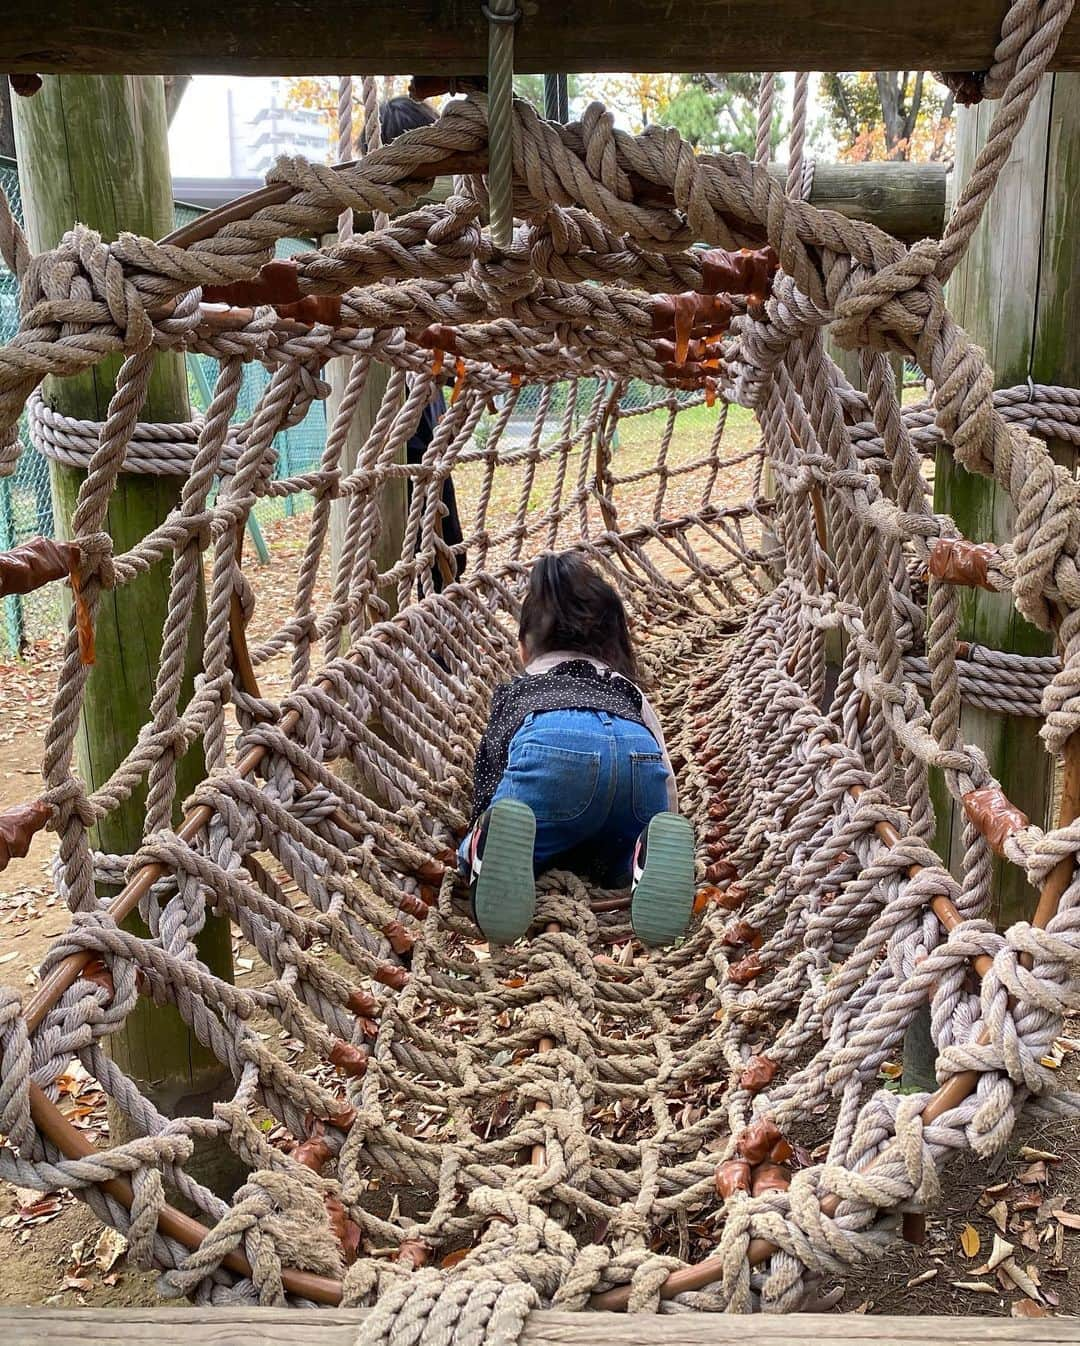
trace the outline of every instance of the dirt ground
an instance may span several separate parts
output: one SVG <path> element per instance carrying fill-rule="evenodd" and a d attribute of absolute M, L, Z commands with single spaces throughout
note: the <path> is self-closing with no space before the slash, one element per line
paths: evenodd
<path fill-rule="evenodd" d="M 981 1314 L 1027 1316 L 1080 1312 L 1080 1122 L 1022 1128 L 1006 1153 L 988 1166 L 968 1155 L 945 1172 L 940 1206 L 928 1222 L 926 1241 L 919 1247 L 901 1244 L 843 1288 L 842 1310 L 869 1313 Z M 45 1196 L 0 1186 L 0 1305 L 140 1306 L 161 1304 L 154 1276 L 129 1266 L 120 1237 L 103 1229 L 86 1207 L 66 1193 Z M 59 641 L 39 641 L 21 661 L 0 662 L 0 809 L 37 794 L 41 746 L 57 672 Z M 50 875 L 55 836 L 41 832 L 25 859 L 14 861 L 0 879 L 0 981 L 28 990 L 36 981 L 36 969 L 49 943 L 66 929 L 67 912 L 56 899 Z M 286 592 L 303 545 L 303 519 L 268 529 L 273 561 L 253 577 L 262 595 Z M 75 1066 L 64 1082 L 63 1110 L 92 1139 L 106 1140 L 104 1096 Z M 1080 1025 L 1077 1038 L 1062 1037 L 1056 1053 L 1063 1081 L 1074 1085 L 1080 1063 Z M 286 670 L 280 663 L 259 673 L 265 692 L 279 695 L 287 686 Z M 840 1290 L 827 1282 L 822 1291 Z"/>

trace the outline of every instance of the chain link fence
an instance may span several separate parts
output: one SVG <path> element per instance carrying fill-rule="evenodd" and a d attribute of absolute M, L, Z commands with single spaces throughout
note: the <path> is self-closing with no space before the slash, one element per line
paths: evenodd
<path fill-rule="evenodd" d="M 0 551 L 7 550 L 33 536 L 56 536 L 48 461 L 30 444 L 24 421 L 21 437 L 25 447 L 13 476 L 0 479 Z M 0 655 L 17 655 L 58 629 L 64 618 L 56 586 L 46 586 L 30 595 L 0 598 Z M 304 472 L 318 463 L 325 440 L 325 406 L 316 401 L 302 422 L 279 435 L 275 441 L 278 452 L 276 472 L 282 477 Z M 264 560 L 269 554 L 262 529 L 281 518 L 310 507 L 310 496 L 263 499 L 257 507 L 249 526 L 257 554 Z M 192 414 L 206 411 L 217 375 L 217 363 L 206 356 L 188 356 L 188 383 Z M 0 344 L 9 340 L 17 330 L 19 299 L 17 280 L 0 262 Z M 234 419 L 242 421 L 250 416 L 270 378 L 263 365 L 253 363 L 247 367 Z M 15 161 L 0 156 L 0 184 L 21 223 L 24 216 Z M 311 240 L 289 239 L 279 242 L 276 255 L 284 258 L 311 247 Z M 177 203 L 175 210 L 176 225 L 184 225 L 205 212 L 198 207 Z"/>

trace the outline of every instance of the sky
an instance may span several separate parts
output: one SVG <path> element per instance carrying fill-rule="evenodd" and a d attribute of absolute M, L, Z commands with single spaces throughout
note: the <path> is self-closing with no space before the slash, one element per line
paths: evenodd
<path fill-rule="evenodd" d="M 176 112 L 169 134 L 171 170 L 176 177 L 227 177 L 231 175 L 228 131 L 230 90 L 237 122 L 246 124 L 257 111 L 270 103 L 274 85 L 279 83 L 283 96 L 285 81 L 268 77 L 254 78 L 203 75 L 193 77 Z"/>

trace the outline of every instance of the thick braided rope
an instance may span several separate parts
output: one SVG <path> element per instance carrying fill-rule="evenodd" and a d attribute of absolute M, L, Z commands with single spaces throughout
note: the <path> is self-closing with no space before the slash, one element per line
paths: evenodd
<path fill-rule="evenodd" d="M 293 161 L 279 170 L 301 195 L 185 252 L 76 231 L 52 255 L 26 262 L 24 332 L 0 356 L 0 387 L 10 411 L 41 376 L 129 353 L 103 425 L 50 424 L 55 442 L 93 442 L 75 521 L 90 617 L 102 592 L 170 557 L 170 615 L 150 724 L 114 777 L 89 793 L 71 769 L 85 670 L 72 629 L 45 758 L 64 895 L 77 914 L 49 960 L 92 954 L 106 973 L 74 983 L 30 1034 L 16 994 L 2 997 L 0 1120 L 0 1174 L 24 1185 L 75 1187 L 184 1293 L 206 1302 L 286 1302 L 288 1266 L 340 1279 L 347 1302 L 376 1301 L 371 1340 L 519 1335 L 533 1303 L 583 1308 L 592 1293 L 625 1286 L 632 1310 L 655 1311 L 693 1215 L 718 1207 L 714 1175 L 753 1118 L 770 1115 L 796 1140 L 818 1135 L 820 1109 L 836 1109 L 830 1153 L 775 1192 L 727 1199 L 717 1246 L 722 1278 L 672 1309 L 794 1309 L 814 1278 L 842 1275 L 887 1246 L 889 1213 L 933 1201 L 939 1166 L 955 1151 L 999 1148 L 1028 1099 L 1068 1114 L 1045 1061 L 1080 978 L 1080 886 L 1070 882 L 1049 928 L 990 929 L 991 851 L 972 826 L 958 881 L 930 851 L 929 767 L 958 795 L 993 785 L 986 763 L 959 733 L 963 694 L 1017 714 L 1050 680 L 1051 738 L 1077 728 L 1076 490 L 1017 427 L 1075 433 L 1075 393 L 1053 389 L 991 392 L 988 371 L 945 313 L 939 286 L 955 247 L 905 250 L 866 227 L 830 221 L 739 160 L 698 158 L 668 132 L 625 137 L 599 109 L 561 130 L 515 110 L 518 239 L 494 251 L 462 198 L 297 263 L 303 294 L 345 293 L 342 327 L 304 326 L 264 310 L 217 330 L 197 309 L 198 285 L 254 275 L 278 234 L 359 208 L 395 209 L 403 174 L 485 141 L 484 107 L 470 104 L 339 174 Z M 573 545 L 624 594 L 697 835 L 704 912 L 681 946 L 635 959 L 624 909 L 594 910 L 586 884 L 567 873 L 540 882 L 537 935 L 516 949 L 479 951 L 444 861 L 468 814 L 468 768 L 492 687 L 516 670 L 516 618 L 531 556 Z M 957 649 L 957 594 L 941 581 L 921 594 L 929 546 L 953 527 L 930 511 L 917 460 L 944 434 L 967 464 L 993 472 L 1020 505 L 1016 538 L 989 565 L 988 580 L 1041 620 L 1064 612 L 1061 664 Z M 785 262 L 763 315 L 739 308 L 719 363 L 717 407 L 664 385 L 643 288 L 685 289 L 690 237 L 735 242 L 761 226 Z M 154 438 L 136 422 L 155 345 L 190 345 L 222 361 L 213 403 L 195 435 L 180 506 L 155 535 L 118 557 L 101 527 L 117 474 Z M 236 1091 L 210 1117 L 169 1120 L 111 1063 L 103 1044 L 133 1010 L 140 988 L 175 1007 L 231 1071 Z M 234 678 L 233 616 L 264 620 L 236 555 L 236 535 L 259 499 L 307 490 L 316 496 L 291 611 L 268 616 L 251 653 L 259 665 L 287 653 L 293 692 L 279 705 Z M 35 1129 L 28 1080 L 52 1089 L 74 1053 L 136 1124 L 140 1140 L 83 1160 L 64 1160 Z M 150 939 L 119 929 L 99 907 L 93 883 L 124 863 L 93 851 L 87 829 L 148 781 L 146 862 L 165 871 L 142 905 Z M 946 1116 L 925 1124 L 926 1097 L 879 1093 L 876 1078 L 922 1005 L 929 1004 L 941 1078 L 974 1070 L 978 1088 Z M 397 461 L 430 392 L 430 353 L 408 341 L 410 304 L 450 326 L 465 350 L 455 399 L 420 465 Z M 322 394 L 324 361 L 345 354 L 353 366 L 318 469 L 275 484 L 273 438 Z M 230 918 L 267 972 L 240 989 L 207 973 L 195 942 L 211 909 Z M 762 451 L 725 446 L 728 394 L 753 407 L 778 481 L 776 506 L 724 499 L 741 471 L 760 481 Z M 1024 37 L 995 136 L 1008 142 L 1060 8 L 1047 7 L 1045 28 L 1012 10 L 1002 46 Z M 176 761 L 200 735 L 213 773 L 195 797 L 212 819 L 194 844 L 170 832 Z M 1036 884 L 1080 849 L 1076 825 L 1048 833 L 1021 826 L 1003 844 Z M 187 1171 L 195 1139 L 222 1138 L 252 1173 L 229 1206 Z M 201 556 L 211 555 L 202 677 L 183 707 L 178 670 Z M 354 471 L 339 472 L 340 451 L 375 355 L 393 369 Z M 912 349 L 935 379 L 937 410 L 901 411 L 883 350 Z M 376 561 L 380 492 L 395 480 L 413 489 L 401 556 Z M 194 1254 L 155 1232 L 166 1186 L 177 1188 L 210 1228 Z M 823 351 L 822 328 L 835 316 L 840 335 L 861 346 L 868 392 L 855 395 Z M 450 549 L 435 524 L 449 473 L 469 495 L 467 537 Z M 274 371 L 258 408 L 230 428 L 241 363 L 256 357 Z M 340 565 L 319 597 L 329 504 L 348 501 Z M 825 632 L 841 627 L 847 643 L 835 693 L 825 703 Z M 407 1273 L 407 1248 L 469 1251 L 459 1265 Z M 293 1142 L 321 1144 L 318 1173 L 256 1124 L 269 1113 Z M 368 1247 L 401 1250 L 402 1260 L 342 1257 L 342 1218 Z M 634 201 L 630 173 L 671 189 L 674 208 Z M 429 593 L 432 565 L 464 554 L 463 579 Z M 410 1205 L 370 1201 L 374 1179 L 427 1195 Z M 119 1173 L 132 1179 L 130 1212 L 96 1187 Z M 622 455 L 644 428 L 656 447 L 643 468 Z M 746 1261 L 754 1237 L 780 1249 L 760 1272 Z M 637 369 L 658 385 L 634 408 L 627 379 Z M 234 763 L 251 748 L 263 753 L 257 777 L 241 778 Z M 691 447 L 692 416 L 712 415 L 707 447 Z M 961 917 L 947 932 L 931 906 L 943 894 Z M 579 284 L 592 277 L 636 279 L 642 291 Z M 822 496 L 832 555 L 825 556 L 814 496 Z M 974 957 L 991 964 L 978 991 L 967 980 Z M 239 1251 L 252 1271 L 238 1278 L 222 1260 Z M 242 729 L 235 753 L 226 734 L 228 707 Z M 347 1079 L 305 1061 L 352 1063 Z M 391 620 L 385 593 L 408 602 Z"/>

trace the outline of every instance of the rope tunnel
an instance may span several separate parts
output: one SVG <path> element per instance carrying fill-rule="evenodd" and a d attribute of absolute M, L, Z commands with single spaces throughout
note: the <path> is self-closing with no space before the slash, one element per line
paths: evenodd
<path fill-rule="evenodd" d="M 598 104 L 566 126 L 511 105 L 511 227 L 487 228 L 488 100 L 473 91 L 427 126 L 333 168 L 285 158 L 260 192 L 160 242 L 75 228 L 52 253 L 31 259 L 10 216 L 0 240 L 23 285 L 21 330 L 0 353 L 0 471 L 15 469 L 21 422 L 47 456 L 87 469 L 69 544 L 33 543 L 0 558 L 5 593 L 70 582 L 72 613 L 38 800 L 0 817 L 0 859 L 24 853 L 36 829 L 58 832 L 57 886 L 74 914 L 31 995 L 0 991 L 0 1176 L 26 1187 L 74 1189 L 176 1293 L 204 1302 L 372 1304 L 371 1341 L 432 1316 L 512 1338 L 531 1307 L 787 1311 L 894 1240 L 899 1218 L 926 1208 L 949 1156 L 1003 1145 L 1022 1107 L 1075 1114 L 1043 1062 L 1074 998 L 1080 942 L 1074 818 L 1045 833 L 1012 808 L 959 724 L 963 703 L 1045 718 L 1048 749 L 1072 751 L 1077 720 L 1077 508 L 1073 481 L 1031 433 L 1080 442 L 1075 392 L 1036 386 L 994 392 L 983 358 L 946 310 L 942 289 L 993 185 L 974 178 L 942 240 L 905 247 L 869 225 L 813 208 L 801 146 L 784 188 L 759 161 L 696 154 L 670 129 L 628 136 Z M 469 818 L 471 760 L 493 688 L 518 670 L 516 621 L 531 559 L 576 548 L 624 597 L 697 841 L 695 923 L 676 948 L 646 951 L 632 938 L 625 894 L 596 891 L 565 871 L 541 879 L 536 929 L 519 945 L 487 948 L 469 918 L 452 854 Z M 150 719 L 119 770 L 91 789 L 72 756 L 102 598 L 163 561 L 171 566 L 169 619 Z M 171 1117 L 110 1056 L 109 1041 L 144 998 L 173 1007 L 232 1082 L 205 1115 Z M 977 548 L 931 507 L 924 467 L 941 443 L 1011 493 L 1019 519 L 1011 545 Z M 313 501 L 289 612 L 261 603 L 236 541 L 257 501 L 304 493 Z M 1060 635 L 1061 657 L 1007 656 L 960 642 L 958 593 L 966 584 L 1011 592 L 1022 615 Z M 218 362 L 207 414 L 183 426 L 139 422 L 155 349 L 197 352 Z M 117 550 L 104 525 L 119 474 L 182 477 L 181 504 L 130 550 Z M 57 1111 L 57 1078 L 76 1055 L 127 1119 L 129 1139 L 97 1151 Z M 103 423 L 66 419 L 38 391 L 44 375 L 73 375 L 116 353 L 125 361 Z M 330 360 L 346 370 L 318 467 L 276 478 L 274 438 L 327 393 Z M 1053 45 L 1004 41 L 996 148 L 1005 151 Z M 938 1092 L 897 1095 L 878 1076 L 926 1005 L 938 1056 Z M 1043 896 L 1035 918 L 1000 934 L 987 919 L 994 856 L 1023 867 Z M 932 849 L 931 767 L 966 810 L 964 870 L 953 878 Z M 198 940 L 209 916 L 227 916 L 258 969 L 234 986 L 204 962 Z M 96 851 L 92 829 L 145 783 L 146 835 L 132 857 Z M 202 1182 L 194 1156 L 209 1141 L 225 1147 L 245 1174 L 228 1202 Z M 323 235 L 361 212 L 380 226 L 278 262 L 277 238 Z M 185 652 L 199 576 L 208 589 L 200 676 L 185 687 Z M 916 360 L 930 380 L 926 403 L 900 405 L 889 354 Z M 197 744 L 208 771 L 175 827 L 178 766 Z M 448 404 L 419 463 L 403 450 L 443 382 Z M 272 374 L 252 415 L 234 417 L 245 361 Z M 825 335 L 859 353 L 866 391 L 855 390 L 826 352 Z M 402 546 L 385 550 L 386 492 L 406 486 Z M 417 205 L 436 175 L 456 183 L 444 205 Z M 445 530 L 449 481 L 463 521 L 460 538 Z M 265 671 L 287 674 L 287 695 L 264 695 Z"/>

